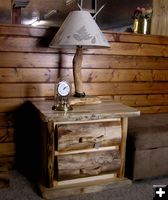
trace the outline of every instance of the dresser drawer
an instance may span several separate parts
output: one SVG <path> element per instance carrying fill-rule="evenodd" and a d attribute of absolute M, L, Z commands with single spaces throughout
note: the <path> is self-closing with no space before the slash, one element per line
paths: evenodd
<path fill-rule="evenodd" d="M 56 150 L 59 152 L 64 151 L 75 150 L 79 150 L 93 148 L 100 149 L 98 148 L 115 145 L 119 145 L 121 140 L 121 120 L 119 119 L 114 119 L 113 121 L 107 122 L 82 123 L 78 124 L 79 123 L 73 124 L 66 124 L 56 125 L 56 135 L 58 138 L 55 151 Z"/>
<path fill-rule="evenodd" d="M 120 157 L 120 153 L 118 149 L 113 149 L 115 150 L 101 151 L 85 153 L 82 153 L 66 155 L 58 155 L 56 159 L 57 159 L 58 166 L 57 164 L 58 169 L 56 169 L 58 177 L 57 176 L 58 180 L 66 180 L 70 179 L 86 177 L 98 175 L 113 173 L 117 175 L 117 173 L 120 168 L 121 161 Z"/>

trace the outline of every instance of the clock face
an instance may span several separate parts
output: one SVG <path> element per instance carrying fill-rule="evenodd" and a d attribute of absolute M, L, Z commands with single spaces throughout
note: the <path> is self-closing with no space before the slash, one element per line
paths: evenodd
<path fill-rule="evenodd" d="M 69 95 L 70 91 L 70 86 L 66 81 L 63 81 L 59 82 L 57 89 L 59 95 L 61 96 L 65 96 Z"/>

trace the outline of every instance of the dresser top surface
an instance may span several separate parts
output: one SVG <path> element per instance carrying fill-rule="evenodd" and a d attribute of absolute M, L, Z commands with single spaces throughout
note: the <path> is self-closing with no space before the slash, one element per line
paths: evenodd
<path fill-rule="evenodd" d="M 43 120 L 47 121 L 51 120 L 59 122 L 81 121 L 102 120 L 102 119 L 107 120 L 118 117 L 130 117 L 139 116 L 141 112 L 134 108 L 118 103 L 111 101 L 105 101 L 101 103 L 96 104 L 84 105 L 73 105 L 73 110 L 65 112 L 63 111 L 56 111 L 52 110 L 53 102 L 54 101 L 40 101 L 36 102 L 32 102 L 35 107 L 37 108 L 41 115 L 43 119 Z"/>

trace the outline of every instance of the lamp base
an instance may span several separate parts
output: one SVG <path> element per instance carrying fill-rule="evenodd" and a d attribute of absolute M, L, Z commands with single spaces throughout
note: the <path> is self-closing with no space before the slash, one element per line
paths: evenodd
<path fill-rule="evenodd" d="M 52 110 L 59 111 L 66 111 L 64 112 L 71 110 L 72 110 L 72 106 L 69 104 L 63 104 L 65 105 L 61 104 L 63 105 L 59 104 L 61 105 L 57 104 L 59 105 L 54 105 L 52 106 Z"/>
<path fill-rule="evenodd" d="M 80 97 L 82 98 L 77 97 L 79 98 L 74 97 L 70 97 L 69 101 L 70 103 L 70 105 L 79 105 L 94 104 L 98 104 L 102 102 L 100 98 L 99 97 L 91 96 L 86 96 L 84 97 Z"/>
<path fill-rule="evenodd" d="M 74 97 L 84 98 L 86 95 L 84 92 L 80 93 L 79 92 L 75 92 Z"/>

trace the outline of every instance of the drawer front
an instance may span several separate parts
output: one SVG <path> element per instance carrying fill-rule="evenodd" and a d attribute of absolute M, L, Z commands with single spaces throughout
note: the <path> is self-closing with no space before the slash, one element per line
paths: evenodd
<path fill-rule="evenodd" d="M 114 173 L 118 174 L 117 173 L 120 168 L 121 161 L 120 157 L 120 153 L 119 150 L 112 150 L 108 151 L 102 151 L 86 153 L 73 154 L 69 155 L 63 155 L 56 157 L 57 161 L 58 165 L 57 164 L 58 169 L 54 169 L 57 171 L 58 178 L 58 181 L 71 179 L 75 178 L 79 178 L 92 176 L 105 174 Z"/>
<path fill-rule="evenodd" d="M 56 128 L 56 134 L 58 138 L 58 143 L 56 149 L 56 150 L 60 151 L 79 150 L 93 148 L 98 148 L 110 146 L 115 145 L 119 145 L 121 141 L 121 121 L 120 119 L 116 119 L 116 120 L 108 122 L 101 122 L 87 123 L 73 124 L 69 124 L 57 125 Z"/>

